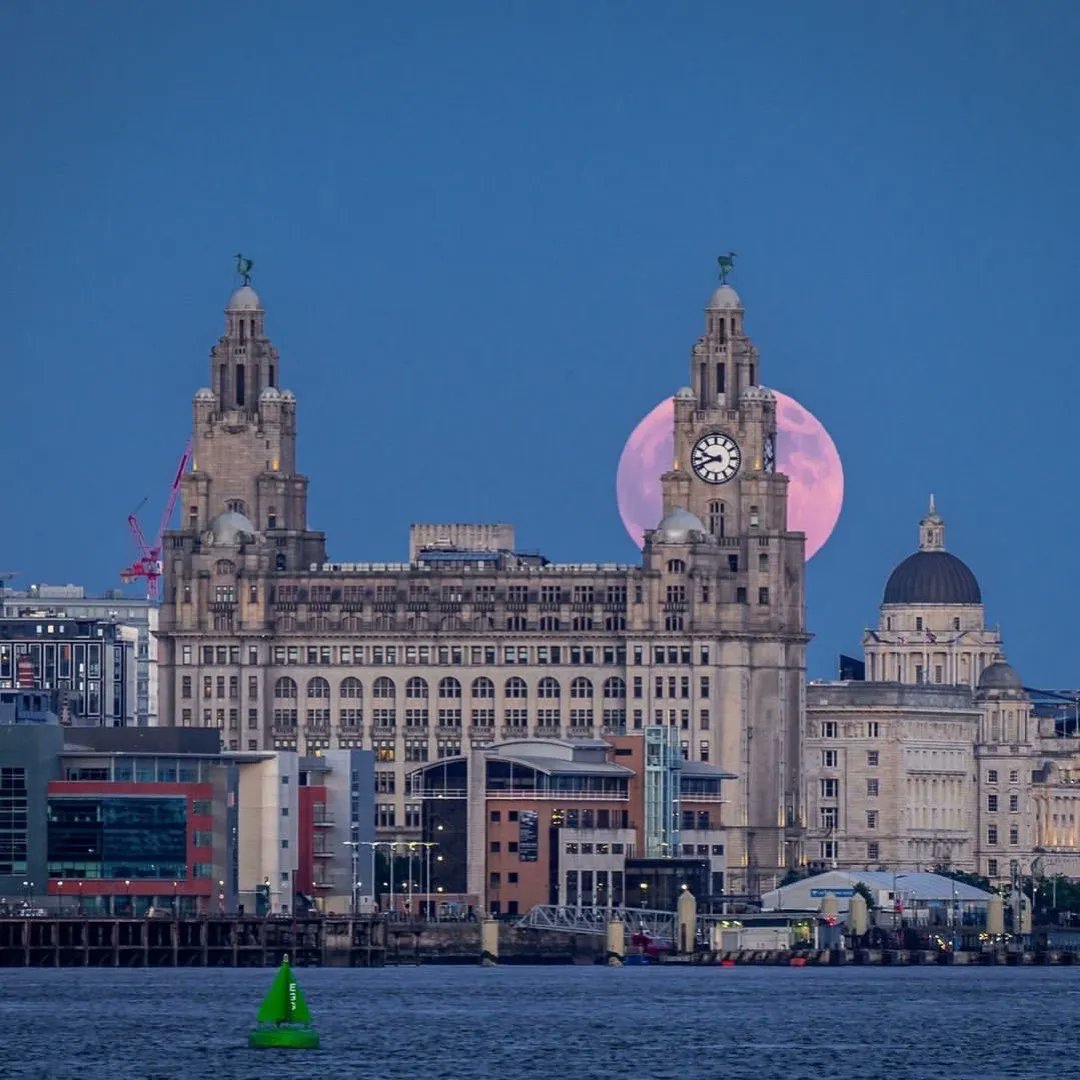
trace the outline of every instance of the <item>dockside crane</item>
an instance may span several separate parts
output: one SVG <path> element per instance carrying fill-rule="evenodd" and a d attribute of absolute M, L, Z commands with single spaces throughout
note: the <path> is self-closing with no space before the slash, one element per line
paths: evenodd
<path fill-rule="evenodd" d="M 162 572 L 161 554 L 163 533 L 169 526 L 178 496 L 183 476 L 192 457 L 192 441 L 190 437 L 179 462 L 157 532 L 152 542 L 148 544 L 136 514 L 146 500 L 128 516 L 128 525 L 140 554 L 139 558 L 130 566 L 120 572 L 121 582 L 128 583 L 144 577 L 147 582 L 147 598 L 156 599 L 158 595 L 158 582 Z"/>

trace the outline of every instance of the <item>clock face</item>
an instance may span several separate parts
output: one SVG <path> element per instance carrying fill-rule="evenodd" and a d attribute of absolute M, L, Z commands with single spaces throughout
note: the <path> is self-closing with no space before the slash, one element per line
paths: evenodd
<path fill-rule="evenodd" d="M 705 482 L 713 484 L 722 484 L 731 480 L 737 473 L 741 465 L 741 451 L 733 439 L 722 433 L 711 433 L 703 436 L 695 443 L 691 457 L 692 468 L 697 476 Z"/>

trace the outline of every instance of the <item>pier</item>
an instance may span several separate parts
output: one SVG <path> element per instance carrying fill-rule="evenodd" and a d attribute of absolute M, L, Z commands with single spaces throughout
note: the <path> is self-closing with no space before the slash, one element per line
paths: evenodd
<path fill-rule="evenodd" d="M 258 967 L 278 965 L 284 952 L 295 966 L 375 967 L 385 963 L 385 921 L 373 916 L 259 918 L 222 916 L 189 918 L 0 917 L 0 967 Z"/>

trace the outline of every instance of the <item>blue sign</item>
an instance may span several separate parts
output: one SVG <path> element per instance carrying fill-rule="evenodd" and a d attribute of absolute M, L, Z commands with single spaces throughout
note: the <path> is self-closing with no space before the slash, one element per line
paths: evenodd
<path fill-rule="evenodd" d="M 850 897 L 854 895 L 854 888 L 831 887 L 825 887 L 823 888 L 816 888 L 812 889 L 810 895 L 814 898 L 819 898 L 831 895 L 838 897 Z"/>

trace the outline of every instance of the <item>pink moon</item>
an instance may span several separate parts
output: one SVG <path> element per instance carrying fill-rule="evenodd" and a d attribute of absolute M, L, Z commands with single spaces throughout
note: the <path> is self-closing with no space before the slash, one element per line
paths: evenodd
<path fill-rule="evenodd" d="M 806 559 L 810 559 L 826 544 L 838 521 L 843 501 L 844 479 L 840 456 L 831 437 L 818 419 L 794 399 L 773 389 L 777 402 L 777 471 L 789 476 L 789 529 L 806 533 Z M 674 399 L 665 398 L 640 421 L 626 443 L 619 460 L 616 485 L 619 512 L 625 528 L 636 545 L 642 547 L 644 530 L 655 528 L 663 513 L 660 476 L 672 467 L 674 452 Z"/>

